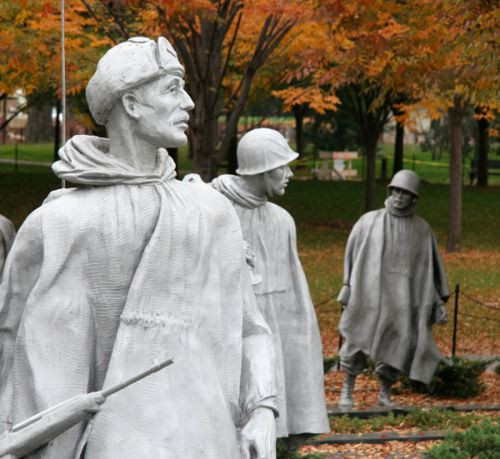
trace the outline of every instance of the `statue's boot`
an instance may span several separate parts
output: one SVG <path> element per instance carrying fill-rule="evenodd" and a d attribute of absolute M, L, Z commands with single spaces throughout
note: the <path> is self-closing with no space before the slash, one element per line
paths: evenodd
<path fill-rule="evenodd" d="M 391 400 L 391 386 L 392 384 L 386 380 L 382 379 L 380 379 L 380 389 L 378 401 L 380 405 L 389 408 L 393 408 L 397 406 L 397 404 Z"/>
<path fill-rule="evenodd" d="M 355 383 L 356 377 L 355 375 L 350 374 L 346 372 L 344 376 L 343 386 L 340 395 L 339 408 L 343 410 L 347 410 L 351 409 L 354 405 L 353 396 L 353 391 Z"/>

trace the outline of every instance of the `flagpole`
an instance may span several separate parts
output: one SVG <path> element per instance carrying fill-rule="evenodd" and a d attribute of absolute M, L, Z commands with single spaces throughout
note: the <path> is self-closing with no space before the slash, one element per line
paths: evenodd
<path fill-rule="evenodd" d="M 61 137 L 63 147 L 66 142 L 66 91 L 65 50 L 65 5 L 64 0 L 61 0 L 61 97 L 62 125 L 62 130 Z M 62 188 L 65 188 L 65 181 L 66 180 L 62 179 Z"/>

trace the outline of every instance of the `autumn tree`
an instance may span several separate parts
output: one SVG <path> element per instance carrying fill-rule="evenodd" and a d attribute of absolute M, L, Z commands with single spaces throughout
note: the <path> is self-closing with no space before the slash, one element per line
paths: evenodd
<path fill-rule="evenodd" d="M 0 6 L 0 20 L 4 26 L 0 30 L 0 51 L 2 55 L 0 62 L 0 93 L 10 94 L 19 89 L 23 90 L 28 102 L 25 106 L 19 108 L 19 112 L 26 110 L 37 112 L 37 107 L 44 106 L 45 110 L 42 114 L 45 123 L 50 125 L 52 107 L 58 107 L 58 114 L 60 109 L 61 58 L 60 3 L 54 0 L 47 1 L 24 0 L 17 2 L 3 2 Z M 84 6 L 75 0 L 67 0 L 66 21 L 67 85 L 68 96 L 81 93 L 103 49 L 113 42 L 106 37 L 99 36 L 93 19 L 87 16 Z M 55 142 L 56 152 L 59 142 L 58 117 L 56 117 Z M 5 127 L 15 114 L 0 126 Z M 28 136 L 30 127 L 28 123 Z M 37 140 L 35 135 L 32 140 Z M 34 126 L 35 131 L 39 128 Z"/>
<path fill-rule="evenodd" d="M 110 2 L 99 0 L 66 0 L 66 11 L 68 91 L 71 95 L 83 90 L 101 54 L 111 45 L 135 35 L 167 36 L 173 44 L 186 68 L 188 88 L 196 104 L 190 124 L 189 137 L 195 168 L 206 180 L 212 177 L 219 162 L 226 157 L 239 119 L 246 103 L 253 82 L 262 65 L 270 58 L 296 23 L 307 17 L 308 1 L 218 0 L 130 0 L 122 2 Z M 8 59 L 0 65 L 1 91 L 20 86 L 28 93 L 45 86 L 57 92 L 60 78 L 59 38 L 60 26 L 59 2 L 55 0 L 27 0 L 11 6 L 2 6 L 1 15 L 10 26 L 0 36 L 0 48 L 7 51 Z M 221 130 L 219 124 L 221 117 L 225 117 L 225 129 Z"/>
<path fill-rule="evenodd" d="M 486 119 L 498 106 L 498 95 L 500 91 L 498 76 L 496 47 L 498 42 L 499 18 L 498 2 L 485 0 L 473 0 L 466 2 L 458 0 L 423 5 L 432 11 L 435 19 L 427 28 L 427 43 L 432 48 L 425 60 L 426 66 L 425 71 L 415 74 L 413 79 L 414 91 L 421 106 L 426 106 L 432 111 L 442 113 L 447 109 L 450 126 L 450 182 L 447 249 L 450 253 L 460 251 L 462 235 L 462 139 L 461 124 L 468 104 L 478 109 L 478 119 Z M 485 162 L 487 155 L 481 160 Z"/>
<path fill-rule="evenodd" d="M 379 95 L 367 110 L 375 110 L 389 98 L 396 99 L 403 93 L 412 103 L 398 104 L 398 121 L 403 121 L 415 108 L 425 108 L 431 117 L 438 118 L 448 112 L 451 130 L 449 231 L 447 249 L 454 252 L 460 249 L 461 231 L 461 151 L 460 124 L 467 103 L 481 109 L 480 119 L 497 108 L 500 91 L 495 47 L 498 42 L 499 2 L 486 0 L 450 0 L 446 1 L 418 0 L 407 2 L 388 0 L 355 0 L 351 2 L 336 0 L 325 0 L 318 4 L 319 19 L 330 32 L 330 38 L 304 66 L 312 84 L 301 93 L 303 98 L 308 91 L 320 90 L 329 95 L 344 85 L 362 82 L 377 89 Z M 368 176 L 366 183 L 366 195 L 373 191 L 372 177 Z M 369 210 L 371 204 L 368 196 L 365 207 Z M 295 69 L 290 78 L 298 78 Z"/>
<path fill-rule="evenodd" d="M 335 96 L 344 93 L 342 101 L 349 106 L 352 115 L 358 126 L 359 137 L 365 153 L 367 166 L 365 197 L 365 210 L 374 209 L 375 201 L 375 165 L 378 140 L 389 117 L 391 108 L 397 108 L 397 121 L 402 125 L 407 114 L 404 104 L 400 103 L 401 95 L 408 92 L 408 82 L 398 76 L 397 67 L 401 65 L 410 44 L 418 42 L 420 35 L 409 37 L 413 30 L 420 30 L 422 18 L 418 14 L 414 17 L 403 2 L 387 0 L 341 2 L 337 0 L 327 0 L 318 4 L 316 15 L 317 27 L 326 30 L 326 39 L 312 52 L 308 50 L 297 60 L 303 63 L 298 70 L 289 71 L 290 83 L 297 81 L 288 89 L 279 93 L 289 107 L 296 100 L 319 100 L 318 91 L 323 97 L 323 101 L 328 100 L 338 104 L 339 98 L 335 101 Z M 298 82 L 305 81 L 304 74 L 310 84 L 302 85 Z"/>

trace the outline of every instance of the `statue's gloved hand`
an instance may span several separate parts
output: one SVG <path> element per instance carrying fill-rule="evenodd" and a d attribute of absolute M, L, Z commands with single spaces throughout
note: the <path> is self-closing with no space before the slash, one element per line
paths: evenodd
<path fill-rule="evenodd" d="M 240 446 L 242 459 L 276 459 L 276 425 L 274 413 L 270 408 L 260 407 L 252 412 L 247 422 L 240 432 Z"/>
<path fill-rule="evenodd" d="M 193 183 L 199 183 L 203 184 L 204 183 L 199 174 L 194 173 L 190 173 L 185 175 L 182 181 L 184 182 Z"/>
<path fill-rule="evenodd" d="M 244 245 L 244 249 L 245 257 L 247 263 L 250 267 L 255 268 L 255 254 L 249 243 L 245 240 L 243 241 Z"/>
<path fill-rule="evenodd" d="M 444 324 L 449 321 L 448 320 L 448 314 L 446 309 L 442 303 L 441 305 L 440 305 L 436 308 L 435 315 L 435 322 L 438 324 Z"/>
<path fill-rule="evenodd" d="M 84 402 L 84 410 L 91 412 L 96 412 L 104 402 L 106 399 L 101 392 L 94 392 L 92 393 L 84 394 L 80 395 L 80 396 Z"/>
<path fill-rule="evenodd" d="M 350 296 L 350 286 L 346 285 L 343 285 L 341 289 L 337 298 L 337 301 L 343 305 L 343 306 L 347 306 Z"/>

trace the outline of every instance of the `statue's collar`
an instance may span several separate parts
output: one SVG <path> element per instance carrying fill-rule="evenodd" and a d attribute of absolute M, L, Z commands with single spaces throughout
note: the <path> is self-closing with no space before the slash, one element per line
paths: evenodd
<path fill-rule="evenodd" d="M 60 178 L 74 184 L 85 185 L 138 184 L 150 184 L 173 179 L 176 175 L 174 162 L 165 149 L 158 149 L 155 170 L 149 173 L 145 173 L 120 160 L 109 153 L 109 140 L 101 137 L 82 135 L 77 135 L 70 139 L 59 151 L 60 160 L 54 163 L 52 167 L 55 174 Z"/>
<path fill-rule="evenodd" d="M 241 177 L 230 175 L 222 175 L 212 180 L 212 186 L 232 201 L 245 208 L 252 208 L 259 207 L 268 202 L 267 196 L 254 193 L 247 187 L 243 186 L 243 183 Z"/>

